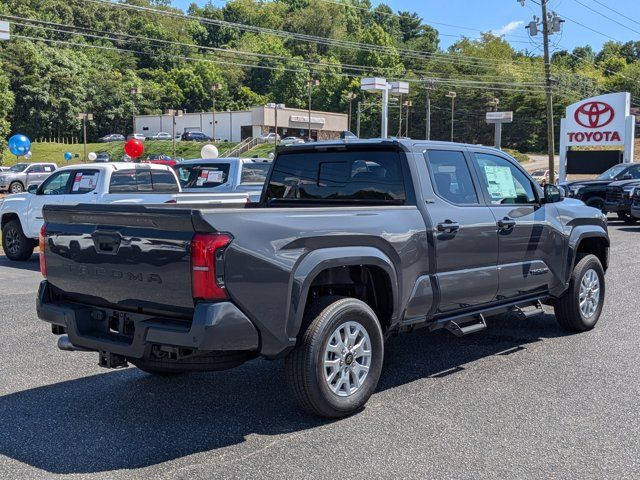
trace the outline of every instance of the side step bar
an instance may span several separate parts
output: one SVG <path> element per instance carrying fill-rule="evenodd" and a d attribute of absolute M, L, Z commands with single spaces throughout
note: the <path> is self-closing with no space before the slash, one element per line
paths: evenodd
<path fill-rule="evenodd" d="M 482 314 L 478 314 L 475 322 L 471 323 L 458 324 L 454 321 L 450 321 L 446 323 L 444 328 L 455 335 L 455 336 L 460 337 L 473 333 L 487 329 L 487 325 L 484 317 Z"/>

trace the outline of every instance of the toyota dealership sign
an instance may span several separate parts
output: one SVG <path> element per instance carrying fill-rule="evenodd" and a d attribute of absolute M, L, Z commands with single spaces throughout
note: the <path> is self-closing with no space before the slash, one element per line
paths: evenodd
<path fill-rule="evenodd" d="M 561 122 L 560 149 L 560 180 L 564 181 L 566 170 L 566 152 L 571 147 L 605 147 L 618 146 L 624 148 L 624 162 L 633 162 L 633 146 L 635 122 L 635 118 L 630 112 L 630 94 L 622 92 L 602 95 L 583 100 L 568 106 L 566 110 L 566 116 Z"/>

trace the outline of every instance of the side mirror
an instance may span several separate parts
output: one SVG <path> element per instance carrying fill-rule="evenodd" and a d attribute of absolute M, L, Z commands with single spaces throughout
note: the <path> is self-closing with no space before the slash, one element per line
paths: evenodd
<path fill-rule="evenodd" d="M 37 194 L 38 189 L 38 185 L 32 184 L 27 187 L 27 192 L 31 194 Z"/>
<path fill-rule="evenodd" d="M 544 187 L 544 203 L 554 203 L 561 202 L 565 198 L 564 193 L 558 186 L 551 184 L 546 184 Z"/>

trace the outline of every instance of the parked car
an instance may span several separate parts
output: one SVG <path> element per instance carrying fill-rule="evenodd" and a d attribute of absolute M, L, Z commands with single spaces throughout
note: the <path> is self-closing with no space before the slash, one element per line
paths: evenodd
<path fill-rule="evenodd" d="M 173 159 L 169 156 L 162 154 L 152 154 L 147 156 L 145 163 L 150 163 L 169 166 L 172 167 L 178 163 L 176 159 Z"/>
<path fill-rule="evenodd" d="M 581 180 L 563 183 L 559 184 L 564 190 L 568 197 L 579 199 L 583 201 L 588 205 L 602 210 L 605 206 L 606 192 L 607 186 L 615 182 L 622 180 L 640 180 L 640 164 L 630 164 L 626 163 L 613 166 L 594 180 Z"/>
<path fill-rule="evenodd" d="M 102 367 L 124 367 L 129 362 L 152 374 L 226 369 L 259 356 L 271 359 L 283 357 L 292 394 L 304 408 L 324 417 L 339 417 L 357 412 L 375 390 L 382 371 L 385 337 L 422 326 L 463 336 L 487 328 L 485 318 L 510 311 L 522 313 L 525 306 L 540 314 L 540 301 L 554 306 L 559 326 L 575 333 L 592 329 L 598 321 L 604 300 L 609 240 L 605 215 L 573 199 L 564 199 L 555 184 L 540 188 L 515 159 L 493 148 L 449 143 L 377 140 L 288 146 L 277 153 L 259 204 L 245 209 L 233 209 L 130 206 L 47 206 L 41 240 L 43 281 L 37 297 L 38 318 L 52 324 L 61 349 L 97 352 Z"/>
<path fill-rule="evenodd" d="M 260 137 L 262 142 L 264 143 L 269 142 L 275 142 L 276 137 L 277 135 L 277 139 L 280 140 L 280 135 L 272 132 L 273 133 L 264 134 Z"/>
<path fill-rule="evenodd" d="M 173 136 L 169 133 L 165 132 L 159 132 L 154 135 L 148 138 L 150 140 L 158 140 L 171 141 Z"/>
<path fill-rule="evenodd" d="M 9 171 L 11 167 L 5 166 L 0 166 L 0 172 L 4 172 Z"/>
<path fill-rule="evenodd" d="M 349 131 L 343 131 L 342 133 L 341 131 L 340 137 L 341 139 L 350 140 L 357 140 L 359 137 L 353 133 Z"/>
<path fill-rule="evenodd" d="M 144 141 L 146 140 L 146 136 L 144 134 L 138 133 L 132 133 L 127 136 L 127 140 L 135 139 L 137 140 Z"/>
<path fill-rule="evenodd" d="M 635 221 L 640 220 L 640 188 L 634 188 L 632 195 L 632 201 L 630 211 L 631 215 Z"/>
<path fill-rule="evenodd" d="M 123 135 L 119 134 L 108 134 L 98 139 L 99 142 L 108 143 L 108 142 L 125 141 L 125 137 Z"/>
<path fill-rule="evenodd" d="M 196 141 L 200 142 L 211 141 L 211 137 L 208 136 L 201 132 L 193 131 L 187 131 L 182 134 L 182 141 Z"/>
<path fill-rule="evenodd" d="M 0 172 L 0 192 L 19 193 L 23 192 L 31 185 L 38 185 L 57 169 L 56 163 L 18 163 L 8 169 L 8 171 Z"/>
<path fill-rule="evenodd" d="M 219 158 L 217 159 L 206 159 L 188 160 L 177 164 L 173 167 L 177 174 L 184 192 L 226 192 L 247 193 L 252 202 L 258 202 L 267 176 L 273 160 L 261 158 Z"/>
<path fill-rule="evenodd" d="M 136 203 L 162 204 L 167 202 L 176 203 L 194 203 L 245 205 L 249 197 L 245 194 L 182 194 L 176 175 L 170 167 L 161 165 L 112 162 L 96 164 L 76 165 L 60 168 L 42 183 L 39 187 L 34 184 L 30 184 L 28 192 L 9 196 L 0 205 L 3 250 L 9 259 L 19 261 L 26 260 L 30 257 L 37 242 L 38 235 L 43 222 L 42 211 L 44 205 L 73 205 L 82 203 L 93 204 Z"/>
<path fill-rule="evenodd" d="M 107 152 L 100 152 L 98 153 L 97 153 L 95 162 L 99 163 L 103 162 L 107 162 L 111 161 L 111 155 Z"/>
<path fill-rule="evenodd" d="M 549 183 L 549 170 L 541 169 L 539 170 L 535 170 L 535 171 L 531 173 L 531 175 L 536 182 L 540 185 L 543 186 Z M 559 173 L 555 172 L 555 177 L 553 178 L 558 178 L 558 174 Z"/>
<path fill-rule="evenodd" d="M 306 142 L 302 139 L 297 137 L 291 136 L 283 138 L 280 142 L 280 143 L 284 145 L 301 144 Z"/>
<path fill-rule="evenodd" d="M 616 213 L 619 219 L 630 224 L 637 222 L 638 219 L 632 215 L 631 210 L 633 200 L 634 192 L 640 185 L 640 180 L 621 180 L 609 184 L 606 188 L 606 193 L 604 205 L 602 210 L 606 213 Z"/>

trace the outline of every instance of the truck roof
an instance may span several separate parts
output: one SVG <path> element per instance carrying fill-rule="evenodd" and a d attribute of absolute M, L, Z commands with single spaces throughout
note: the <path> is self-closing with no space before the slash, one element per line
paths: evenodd
<path fill-rule="evenodd" d="M 106 169 L 119 170 L 123 170 L 134 169 L 142 165 L 146 168 L 156 170 L 166 170 L 170 167 L 160 164 L 144 163 L 126 162 L 100 162 L 96 163 L 88 163 L 69 165 L 61 168 L 58 170 L 75 169 L 94 168 L 106 170 Z"/>
<path fill-rule="evenodd" d="M 497 150 L 493 147 L 473 144 L 469 144 L 445 141 L 435 141 L 431 140 L 387 138 L 388 139 L 376 138 L 371 139 L 349 139 L 324 141 L 300 144 L 278 145 L 277 152 L 286 151 L 305 150 L 346 146 L 352 147 L 357 146 L 371 147 L 376 145 L 385 146 L 396 146 L 406 150 L 413 150 L 417 148 L 423 149 L 429 147 L 444 147 L 457 146 L 467 148 L 479 148 L 491 150 Z"/>
<path fill-rule="evenodd" d="M 179 163 L 179 165 L 188 165 L 206 163 L 210 163 L 212 164 L 226 162 L 239 162 L 244 164 L 251 163 L 268 163 L 272 162 L 272 159 L 266 158 L 252 158 L 230 157 L 219 157 L 221 158 L 209 159 L 190 159 Z"/>

